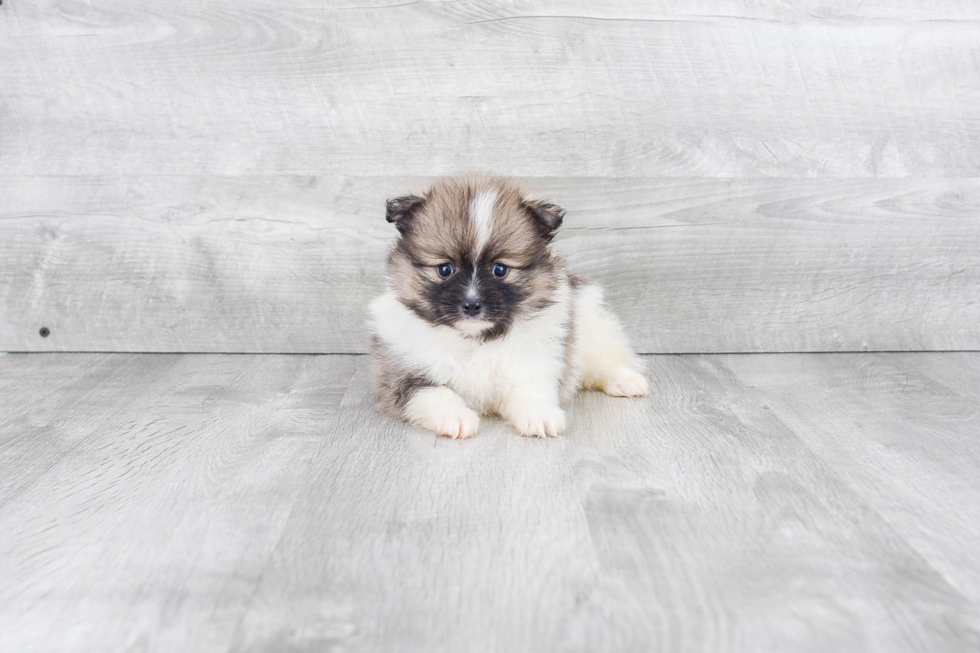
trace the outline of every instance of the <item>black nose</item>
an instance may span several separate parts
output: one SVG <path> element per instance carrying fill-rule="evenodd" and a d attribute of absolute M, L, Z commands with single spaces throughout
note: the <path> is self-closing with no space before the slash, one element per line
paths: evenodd
<path fill-rule="evenodd" d="M 475 316 L 480 312 L 482 305 L 478 299 L 467 299 L 462 302 L 461 306 L 464 312 L 468 316 Z"/>

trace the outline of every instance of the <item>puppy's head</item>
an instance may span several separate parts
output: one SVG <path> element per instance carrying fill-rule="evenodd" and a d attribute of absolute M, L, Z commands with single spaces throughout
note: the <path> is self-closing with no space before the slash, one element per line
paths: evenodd
<path fill-rule="evenodd" d="M 476 176 L 440 179 L 422 193 L 388 200 L 386 219 L 397 227 L 400 234 L 388 257 L 390 281 L 400 300 L 418 315 L 432 324 L 450 326 L 470 336 L 487 340 L 502 336 L 520 316 L 532 314 L 551 304 L 558 277 L 558 260 L 548 246 L 564 215 L 561 208 L 532 198 L 524 187 L 513 180 Z"/>

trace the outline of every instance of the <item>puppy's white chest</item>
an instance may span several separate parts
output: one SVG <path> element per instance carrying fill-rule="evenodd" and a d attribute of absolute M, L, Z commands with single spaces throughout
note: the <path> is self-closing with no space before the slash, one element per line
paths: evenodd
<path fill-rule="evenodd" d="M 506 358 L 498 342 L 484 343 L 469 339 L 462 339 L 450 332 L 446 338 L 448 346 L 442 349 L 430 368 L 430 374 L 436 382 L 447 385 L 456 391 L 473 408 L 483 412 L 494 409 L 502 392 L 501 384 L 505 382 L 507 376 L 505 368 Z"/>
<path fill-rule="evenodd" d="M 376 299 L 371 308 L 375 332 L 406 367 L 424 373 L 436 383 L 448 386 L 456 392 L 473 408 L 481 412 L 493 412 L 506 395 L 524 380 L 537 379 L 559 382 L 563 369 L 563 340 L 566 330 L 564 316 L 552 316 L 514 327 L 504 338 L 484 343 L 467 337 L 450 327 L 428 325 L 413 314 L 389 293 Z"/>

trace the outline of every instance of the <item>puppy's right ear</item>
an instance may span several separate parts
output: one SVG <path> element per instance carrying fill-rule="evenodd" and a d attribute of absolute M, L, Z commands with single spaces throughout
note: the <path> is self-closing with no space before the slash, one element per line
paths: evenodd
<path fill-rule="evenodd" d="M 413 195 L 401 197 L 386 200 L 386 206 L 387 210 L 386 215 L 386 220 L 390 223 L 394 223 L 400 232 L 404 233 L 407 228 L 413 213 L 424 202 L 424 198 Z"/>
<path fill-rule="evenodd" d="M 524 204 L 534 218 L 534 223 L 540 233 L 548 242 L 554 237 L 556 231 L 562 224 L 565 212 L 560 206 L 539 200 L 525 200 Z"/>

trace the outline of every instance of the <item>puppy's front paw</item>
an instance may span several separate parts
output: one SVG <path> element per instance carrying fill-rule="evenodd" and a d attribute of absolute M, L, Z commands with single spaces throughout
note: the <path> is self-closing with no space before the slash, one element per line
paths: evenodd
<path fill-rule="evenodd" d="M 479 425 L 479 415 L 467 406 L 461 397 L 447 387 L 440 386 L 419 389 L 406 404 L 404 416 L 411 423 L 435 432 L 441 436 L 457 439 L 469 438 L 476 435 Z"/>
<path fill-rule="evenodd" d="M 565 413 L 559 406 L 544 406 L 519 410 L 510 416 L 510 420 L 515 429 L 523 436 L 542 438 L 559 436 L 565 431 L 566 423 Z"/>
<path fill-rule="evenodd" d="M 613 376 L 605 381 L 603 385 L 604 392 L 609 395 L 621 397 L 636 397 L 648 395 L 648 385 L 645 377 L 637 372 L 627 368 L 619 368 Z"/>
<path fill-rule="evenodd" d="M 434 416 L 434 430 L 438 435 L 454 439 L 466 439 L 476 435 L 479 427 L 479 416 L 469 408 L 463 407 L 452 407 L 440 412 Z"/>

